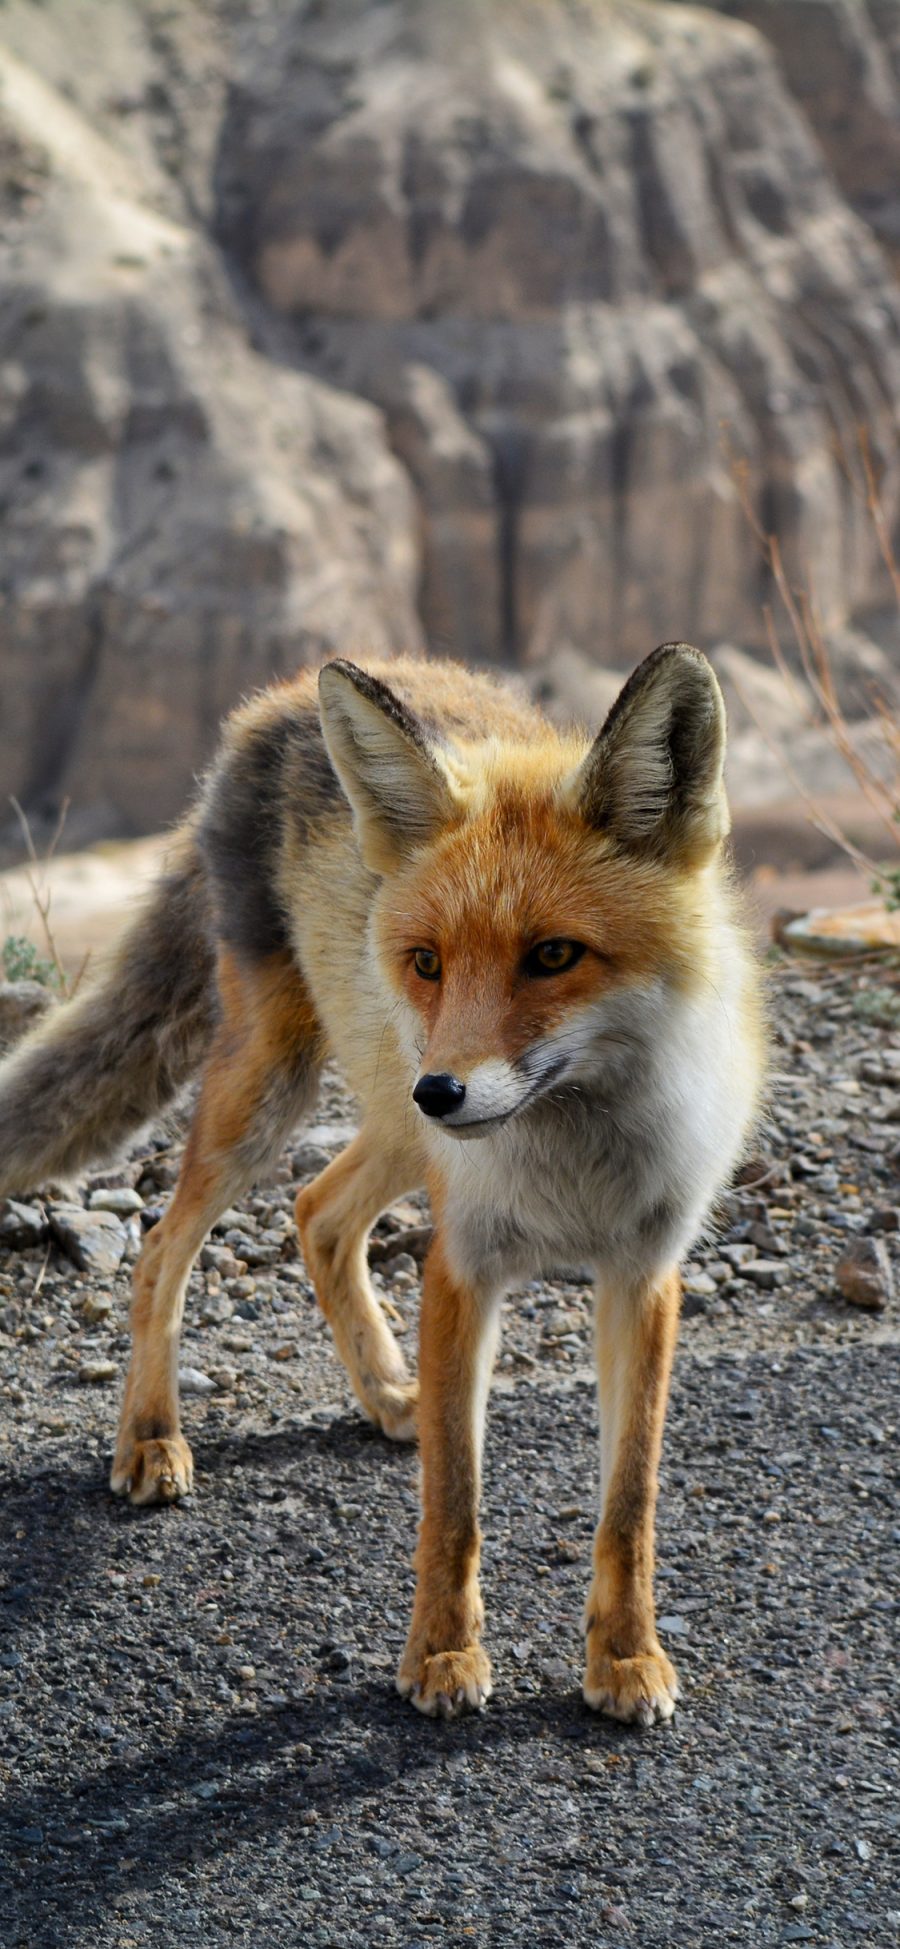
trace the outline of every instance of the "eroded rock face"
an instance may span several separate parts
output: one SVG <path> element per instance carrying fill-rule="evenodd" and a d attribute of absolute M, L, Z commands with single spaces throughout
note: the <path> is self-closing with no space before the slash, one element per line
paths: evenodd
<path fill-rule="evenodd" d="M 748 22 L 765 34 L 777 51 L 787 83 L 809 119 L 835 177 L 849 202 L 866 219 L 897 264 L 900 259 L 900 0 L 774 0 L 716 0 L 720 11 Z"/>
<path fill-rule="evenodd" d="M 12 790 L 34 815 L 72 795 L 66 843 L 152 829 L 178 814 L 225 710 L 247 689 L 324 652 L 370 654 L 418 645 L 529 670 L 538 695 L 595 722 L 619 672 L 667 636 L 763 654 L 765 580 L 725 447 L 746 462 L 746 498 L 834 625 L 841 695 L 897 657 L 876 615 L 888 592 L 865 500 L 849 481 L 859 423 L 867 425 L 890 521 L 897 511 L 900 304 L 888 261 L 840 191 L 888 237 L 900 0 L 723 0 L 718 13 L 631 0 L 150 0 L 5 0 L 0 21 L 0 494 L 4 515 L 0 620 L 0 804 Z"/>
<path fill-rule="evenodd" d="M 891 274 L 870 235 L 844 206 L 764 40 L 741 24 L 679 6 L 571 7 L 558 0 L 498 5 L 325 0 L 292 10 L 263 50 L 248 54 L 223 123 L 218 169 L 220 234 L 270 308 L 293 321 L 295 346 L 309 369 L 382 405 L 423 512 L 423 623 L 430 638 L 482 659 L 543 662 L 563 643 L 621 668 L 663 636 L 762 644 L 760 563 L 722 441 L 746 461 L 750 502 L 797 567 L 811 572 L 823 614 L 836 619 L 877 605 L 885 594 L 875 536 L 846 472 L 863 421 L 877 446 L 891 511 L 897 494 L 900 309 Z"/>
<path fill-rule="evenodd" d="M 390 453 L 378 411 L 254 353 L 214 252 L 200 232 L 142 200 L 137 172 L 61 95 L 1 50 L 5 268 L 0 330 L 0 496 L 4 505 L 3 602 L 0 618 L 0 767 L 3 788 L 33 807 L 71 791 L 75 816 L 88 807 L 95 831 L 151 830 L 179 814 L 224 711 L 248 690 L 323 654 L 355 644 L 387 652 L 422 640 L 414 601 L 418 558 L 413 501 L 406 474 Z"/>

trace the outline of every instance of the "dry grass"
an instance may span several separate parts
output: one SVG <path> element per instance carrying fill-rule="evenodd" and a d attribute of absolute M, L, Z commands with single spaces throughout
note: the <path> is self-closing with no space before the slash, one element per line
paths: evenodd
<path fill-rule="evenodd" d="M 878 732 L 879 762 L 875 762 L 861 749 L 839 699 L 827 637 L 810 588 L 794 586 L 786 570 L 778 537 L 762 530 L 752 505 L 748 464 L 731 453 L 731 470 L 745 517 L 755 533 L 774 586 L 777 601 L 763 606 L 770 655 L 791 696 L 811 721 L 825 728 L 865 799 L 883 825 L 893 853 L 900 844 L 900 722 L 888 701 L 873 690 L 869 695 L 867 724 Z M 829 815 L 800 780 L 783 745 L 772 740 L 755 719 L 779 759 L 815 827 L 829 837 L 871 879 L 872 887 L 892 909 L 900 907 L 900 862 L 877 862 L 861 850 Z M 900 613 L 900 569 L 887 522 L 866 431 L 859 430 L 861 488 Z M 799 675 L 783 646 L 778 624 L 788 629 L 799 660 Z M 752 705 L 742 699 L 754 717 Z"/>
<path fill-rule="evenodd" d="M 68 998 L 75 994 L 84 975 L 89 957 L 85 957 L 74 976 L 69 976 L 60 957 L 51 922 L 51 894 L 45 883 L 45 868 L 52 859 L 63 836 L 70 800 L 64 801 L 55 829 L 43 859 L 37 853 L 26 813 L 17 799 L 11 795 L 9 801 L 17 817 L 22 832 L 27 861 L 25 875 L 46 947 L 45 956 L 24 936 L 8 934 L 0 949 L 0 966 L 6 979 L 32 979 Z"/>

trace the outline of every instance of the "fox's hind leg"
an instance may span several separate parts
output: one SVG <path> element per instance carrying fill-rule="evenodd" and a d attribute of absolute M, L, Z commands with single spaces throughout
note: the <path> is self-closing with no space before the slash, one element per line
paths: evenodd
<path fill-rule="evenodd" d="M 192 1457 L 180 1430 L 177 1375 L 179 1334 L 186 1287 L 194 1258 L 215 1218 L 255 1179 L 275 1162 L 288 1135 L 315 1097 L 322 1058 L 321 1034 L 304 983 L 289 954 L 279 954 L 248 967 L 224 953 L 219 966 L 220 1023 L 209 1055 L 175 1195 L 162 1221 L 150 1232 L 135 1268 L 132 1319 L 133 1348 L 111 1478 L 112 1489 L 139 1504 L 172 1500 L 192 1488 Z"/>
<path fill-rule="evenodd" d="M 376 1218 L 393 1200 L 421 1182 L 421 1160 L 414 1144 L 390 1141 L 382 1125 L 365 1128 L 296 1200 L 296 1218 L 307 1268 L 357 1397 L 369 1418 L 394 1440 L 415 1439 L 417 1390 L 370 1283 L 366 1251 L 367 1236 Z"/>

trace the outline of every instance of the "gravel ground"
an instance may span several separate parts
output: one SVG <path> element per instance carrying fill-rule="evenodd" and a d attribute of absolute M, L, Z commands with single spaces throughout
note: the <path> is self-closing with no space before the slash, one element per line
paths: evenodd
<path fill-rule="evenodd" d="M 0 1241 L 0 1780 L 0 1943 L 3 1949 L 218 1945 L 592 1944 L 592 1949 L 731 1944 L 888 1945 L 900 1935 L 896 1792 L 896 1387 L 900 1342 L 890 1289 L 900 1256 L 900 991 L 884 973 L 772 968 L 776 1049 L 772 1115 L 756 1158 L 724 1202 L 718 1230 L 688 1268 L 685 1316 L 667 1429 L 660 1508 L 658 1598 L 664 1639 L 680 1666 L 685 1700 L 672 1725 L 645 1735 L 592 1717 L 579 1702 L 579 1620 L 589 1569 L 597 1451 L 586 1286 L 574 1275 L 511 1297 L 489 1419 L 485 1504 L 485 1589 L 497 1692 L 483 1718 L 424 1723 L 392 1691 L 412 1593 L 410 1558 L 417 1506 L 415 1454 L 385 1444 L 360 1421 L 316 1313 L 287 1221 L 293 1185 L 344 1140 L 353 1112 L 335 1081 L 277 1177 L 225 1217 L 192 1281 L 183 1363 L 192 1372 L 184 1419 L 197 1461 L 197 1495 L 182 1507 L 139 1513 L 110 1499 L 105 1480 L 126 1347 L 128 1260 L 173 1179 L 179 1143 L 161 1136 L 123 1168 L 89 1180 L 74 1215 L 28 1199 L 30 1217 L 1 1212 Z M 411 1201 L 380 1225 L 375 1274 L 412 1335 L 426 1213 Z M 850 1304 L 838 1285 L 883 1303 L 881 1311 Z M 96 1194 L 119 1214 L 84 1215 Z"/>

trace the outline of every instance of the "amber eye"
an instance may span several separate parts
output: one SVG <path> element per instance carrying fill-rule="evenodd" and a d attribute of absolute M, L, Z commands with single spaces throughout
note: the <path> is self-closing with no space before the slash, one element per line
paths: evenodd
<path fill-rule="evenodd" d="M 441 967 L 440 957 L 436 951 L 428 948 L 418 948 L 414 954 L 414 963 L 416 971 L 422 979 L 434 981 L 440 979 Z"/>
<path fill-rule="evenodd" d="M 564 939 L 552 939 L 538 944 L 525 956 L 524 971 L 531 976 L 549 976 L 563 971 L 574 965 L 585 952 L 584 946 L 577 942 Z"/>

